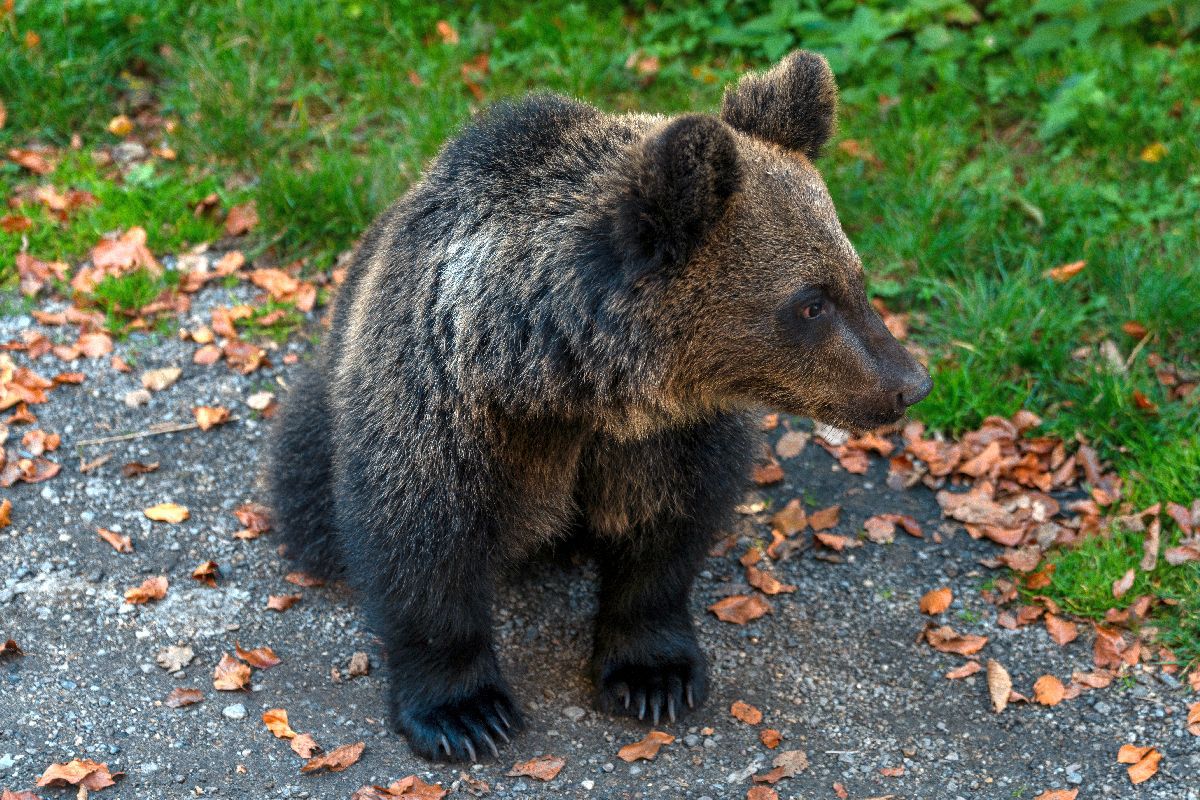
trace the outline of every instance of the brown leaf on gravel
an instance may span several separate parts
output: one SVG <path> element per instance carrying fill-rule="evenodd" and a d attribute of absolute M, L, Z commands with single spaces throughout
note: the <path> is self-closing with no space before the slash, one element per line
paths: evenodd
<path fill-rule="evenodd" d="M 762 785 L 749 788 L 746 795 L 746 800 L 779 800 L 779 795 L 774 789 L 768 786 L 760 786 Z"/>
<path fill-rule="evenodd" d="M 99 763 L 86 759 L 75 759 L 69 762 L 53 764 L 45 770 L 41 777 L 37 780 L 36 786 L 43 787 L 83 786 L 87 791 L 97 791 L 115 785 L 115 779 L 121 777 L 124 773 L 110 773 L 107 763 Z"/>
<path fill-rule="evenodd" d="M 281 709 L 269 709 L 262 714 L 262 720 L 270 732 L 278 738 L 285 739 L 292 739 L 298 735 L 290 726 L 287 710 Z"/>
<path fill-rule="evenodd" d="M 302 758 L 309 759 L 322 750 L 310 734 L 304 734 L 297 734 L 291 739 L 290 744 L 291 749 Z"/>
<path fill-rule="evenodd" d="M 239 644 L 235 644 L 235 651 L 238 657 L 255 668 L 262 670 L 269 669 L 283 662 L 269 646 L 263 646 L 248 650 L 242 649 Z"/>
<path fill-rule="evenodd" d="M 763 486 L 777 483 L 784 478 L 784 473 L 780 465 L 773 458 L 769 461 L 755 467 L 752 473 L 752 478 L 757 485 Z"/>
<path fill-rule="evenodd" d="M 836 526 L 839 522 L 841 507 L 840 505 L 835 505 L 813 512 L 808 518 L 809 523 L 814 531 L 820 531 L 827 530 Z"/>
<path fill-rule="evenodd" d="M 214 688 L 221 691 L 239 691 L 246 688 L 251 676 L 251 668 L 227 653 L 223 653 L 220 661 L 214 670 L 213 679 Z"/>
<path fill-rule="evenodd" d="M 749 725 L 757 725 L 762 721 L 763 715 L 761 711 L 752 705 L 739 700 L 734 702 L 730 709 L 731 715 L 737 719 Z"/>
<path fill-rule="evenodd" d="M 15 792 L 4 788 L 0 793 L 0 800 L 40 800 L 40 798 L 31 791 L 27 791 Z"/>
<path fill-rule="evenodd" d="M 182 373 L 182 369 L 175 367 L 148 370 L 142 374 L 141 381 L 143 388 L 155 392 L 160 392 L 172 386 L 178 379 Z"/>
<path fill-rule="evenodd" d="M 359 789 L 351 796 L 350 800 L 391 800 L 395 798 L 403 798 L 407 800 L 440 800 L 448 794 L 448 790 L 442 788 L 440 784 L 427 784 L 415 775 L 410 775 L 386 787 L 376 786 L 364 786 Z"/>
<path fill-rule="evenodd" d="M 1188 730 L 1191 735 L 1200 736 L 1200 701 L 1192 704 L 1189 708 L 1187 719 Z"/>
<path fill-rule="evenodd" d="M 344 745 L 328 753 L 313 758 L 306 762 L 300 769 L 301 773 L 307 774 L 325 770 L 332 772 L 340 772 L 351 766 L 359 760 L 365 748 L 365 742 L 359 742 L 354 744 Z"/>
<path fill-rule="evenodd" d="M 160 467 L 160 462 L 155 462 L 145 463 L 137 461 L 132 461 L 121 466 L 121 475 L 126 478 L 130 478 L 156 471 Z"/>
<path fill-rule="evenodd" d="M 1056 705 L 1064 699 L 1066 688 L 1058 678 L 1052 675 L 1043 675 L 1034 683 L 1034 699 L 1042 705 L 1051 706 Z"/>
<path fill-rule="evenodd" d="M 145 579 L 140 586 L 128 589 L 124 594 L 125 601 L 132 604 L 142 604 L 163 599 L 166 595 L 169 587 L 168 579 L 164 576 L 155 576 Z"/>
<path fill-rule="evenodd" d="M 987 644 L 987 637 L 967 634 L 960 635 L 949 626 L 935 626 L 931 624 L 924 630 L 924 638 L 933 648 L 942 652 L 968 656 L 978 653 Z"/>
<path fill-rule="evenodd" d="M 192 409 L 196 421 L 199 427 L 203 431 L 207 431 L 214 427 L 225 423 L 229 421 L 231 416 L 229 409 L 222 407 L 198 406 Z"/>
<path fill-rule="evenodd" d="M 267 609 L 282 612 L 287 610 L 297 603 L 302 598 L 302 594 L 287 594 L 283 595 L 268 595 Z"/>
<path fill-rule="evenodd" d="M 168 695 L 164 701 L 165 705 L 171 708 L 177 708 L 189 706 L 200 702 L 205 698 L 201 691 L 196 689 L 179 687 L 172 690 Z"/>
<path fill-rule="evenodd" d="M 220 574 L 218 565 L 215 561 L 207 560 L 196 567 L 191 574 L 191 577 L 210 588 L 217 588 L 217 578 Z"/>
<path fill-rule="evenodd" d="M 295 585 L 305 588 L 313 588 L 325 586 L 325 580 L 301 571 L 294 571 L 288 573 L 284 576 L 284 580 Z"/>
<path fill-rule="evenodd" d="M 12 657 L 24 655 L 24 652 L 14 639 L 9 638 L 0 644 L 0 658 Z"/>
<path fill-rule="evenodd" d="M 617 754 L 619 758 L 627 762 L 632 762 L 638 760 L 651 760 L 655 758 L 660 748 L 665 745 L 670 744 L 674 741 L 674 736 L 664 732 L 652 730 L 641 741 L 622 746 Z"/>
<path fill-rule="evenodd" d="M 507 775 L 511 777 L 529 777 L 546 782 L 553 780 L 559 773 L 566 763 L 566 759 L 558 756 L 539 756 L 524 762 L 515 763 Z"/>
<path fill-rule="evenodd" d="M 962 679 L 980 672 L 983 668 L 979 661 L 969 660 L 959 667 L 950 671 L 945 674 L 946 678 L 952 680 Z"/>
<path fill-rule="evenodd" d="M 260 504 L 251 502 L 238 507 L 233 513 L 243 528 L 234 534 L 235 538 L 246 540 L 254 539 L 270 530 L 271 525 L 269 509 Z"/>
<path fill-rule="evenodd" d="M 952 590 L 948 587 L 942 587 L 928 591 L 919 601 L 919 609 L 923 614 L 934 615 L 941 614 L 947 610 L 951 604 L 953 599 L 953 595 Z"/>
<path fill-rule="evenodd" d="M 1067 789 L 1049 790 L 1042 793 L 1032 800 L 1076 800 L 1079 790 L 1080 789 Z"/>
<path fill-rule="evenodd" d="M 1046 613 L 1044 621 L 1045 627 L 1050 637 L 1060 646 L 1064 646 L 1078 637 L 1078 626 L 1074 623 L 1050 613 Z"/>
<path fill-rule="evenodd" d="M 987 663 L 987 684 L 994 711 L 999 714 L 1004 711 L 1008 704 L 1013 685 L 1008 672 L 1000 663 L 990 659 Z"/>
<path fill-rule="evenodd" d="M 844 535 L 819 532 L 814 533 L 814 539 L 822 545 L 836 552 L 841 552 L 848 547 L 851 548 L 861 546 L 861 542 L 856 541 Z"/>
<path fill-rule="evenodd" d="M 1096 638 L 1093 649 L 1094 661 L 1097 667 L 1105 668 L 1109 667 L 1118 668 L 1123 664 L 1131 666 L 1137 663 L 1141 650 L 1140 643 L 1135 641 L 1131 644 L 1126 642 L 1121 631 L 1115 629 L 1097 626 L 1096 631 Z"/>
<path fill-rule="evenodd" d="M 230 236 L 240 236 L 250 231 L 257 225 L 259 220 L 255 203 L 252 201 L 247 203 L 236 205 L 229 209 L 224 226 L 226 234 Z"/>
<path fill-rule="evenodd" d="M 902 777 L 905 773 L 905 767 L 902 765 L 894 767 L 886 767 L 879 770 L 881 776 L 886 777 Z"/>
<path fill-rule="evenodd" d="M 793 498 L 781 509 L 773 515 L 771 523 L 773 527 L 779 530 L 786 536 L 792 536 L 801 531 L 808 525 L 807 515 L 799 498 Z"/>
<path fill-rule="evenodd" d="M 775 749 L 782 741 L 782 735 L 778 730 L 771 728 L 767 728 L 760 731 L 760 740 L 764 746 L 770 749 Z"/>
<path fill-rule="evenodd" d="M 713 613 L 722 621 L 740 625 L 745 624 L 766 614 L 771 612 L 772 606 L 758 594 L 750 595 L 734 595 L 724 598 L 709 606 L 708 610 Z"/>
<path fill-rule="evenodd" d="M 130 553 L 133 549 L 131 539 L 128 535 L 124 535 L 102 528 L 96 528 L 97 535 L 119 553 Z"/>
<path fill-rule="evenodd" d="M 895 532 L 896 526 L 894 522 L 886 519 L 881 515 L 875 515 L 864 521 L 864 529 L 869 540 L 878 544 L 887 544 L 893 542 L 895 538 Z"/>
<path fill-rule="evenodd" d="M 185 506 L 170 502 L 164 502 L 148 508 L 144 509 L 145 516 L 151 520 L 170 523 L 179 523 L 188 519 L 190 515 L 189 511 Z"/>
<path fill-rule="evenodd" d="M 11 501 L 7 498 L 0 502 L 0 528 L 11 526 L 11 517 L 12 505 Z"/>
<path fill-rule="evenodd" d="M 768 595 L 776 595 L 782 593 L 790 593 L 796 591 L 797 587 L 791 584 L 785 584 L 768 572 L 753 566 L 746 566 L 746 578 L 748 584 Z"/>
<path fill-rule="evenodd" d="M 78 339 L 76 345 L 82 355 L 88 358 L 98 358 L 113 352 L 113 343 L 111 337 L 105 333 L 94 332 L 82 334 Z"/>
<path fill-rule="evenodd" d="M 753 776 L 753 782 L 760 783 L 774 784 L 783 779 L 793 777 L 808 768 L 809 762 L 806 753 L 800 750 L 790 750 L 779 753 L 772 761 L 773 769 L 767 773 Z"/>
<path fill-rule="evenodd" d="M 808 433 L 800 431 L 788 431 L 781 436 L 775 446 L 775 450 L 776 454 L 779 458 L 786 459 L 794 458 L 800 454 L 808 443 L 810 436 Z"/>
<path fill-rule="evenodd" d="M 1133 745 L 1124 745 L 1120 748 L 1117 762 L 1130 765 L 1127 770 L 1131 783 L 1136 785 L 1144 782 L 1155 775 L 1163 755 L 1154 747 L 1140 747 Z"/>

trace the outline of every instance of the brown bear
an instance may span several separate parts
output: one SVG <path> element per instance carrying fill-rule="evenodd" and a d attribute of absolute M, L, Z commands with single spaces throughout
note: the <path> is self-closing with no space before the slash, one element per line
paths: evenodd
<path fill-rule="evenodd" d="M 601 575 L 592 664 L 598 706 L 657 723 L 705 700 L 707 671 L 688 610 L 690 589 L 705 552 L 739 500 L 757 447 L 754 409 L 767 406 L 844 428 L 867 429 L 896 420 L 932 387 L 928 374 L 890 334 L 867 301 L 861 261 L 845 235 L 813 161 L 833 129 L 837 86 L 823 57 L 796 51 L 767 73 L 747 75 L 726 92 L 720 115 L 607 114 L 564 96 L 540 95 L 492 108 L 446 146 L 418 182 L 366 232 L 337 299 L 329 335 L 315 366 L 295 380 L 278 416 L 268 470 L 273 507 L 289 555 L 313 573 L 347 578 L 360 593 L 387 660 L 392 721 L 417 753 L 429 759 L 478 760 L 521 727 L 523 718 L 497 663 L 490 620 L 495 575 L 548 543 L 569 539 L 590 542 Z"/>

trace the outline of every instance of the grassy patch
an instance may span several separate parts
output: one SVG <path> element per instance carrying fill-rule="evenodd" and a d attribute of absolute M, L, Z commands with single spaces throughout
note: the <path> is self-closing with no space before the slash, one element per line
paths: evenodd
<path fill-rule="evenodd" d="M 1072 0 L 1052 4 L 936 2 L 667 2 L 649 11 L 574 3 L 523 4 L 504 2 L 438 9 L 433 4 L 300 0 L 131 0 L 42 3 L 24 0 L 0 32 L 0 92 L 10 112 L 0 147 L 23 146 L 33 139 L 63 147 L 78 133 L 86 148 L 67 154 L 55 173 L 37 181 L 8 162 L 0 167 L 0 188 L 7 196 L 27 182 L 86 189 L 101 201 L 61 223 L 36 205 L 16 209 L 34 220 L 27 246 L 39 258 L 79 258 L 106 232 L 142 224 L 156 253 L 217 237 L 218 225 L 191 212 L 196 201 L 216 191 L 227 205 L 254 198 L 261 216 L 260 238 L 283 262 L 306 256 L 312 269 L 326 268 L 380 210 L 417 178 L 423 165 L 481 104 L 540 87 L 575 94 L 612 110 L 713 110 L 727 81 L 800 45 L 829 56 L 844 90 L 840 134 L 820 166 L 879 294 L 894 308 L 913 312 L 913 339 L 929 351 L 937 389 L 915 414 L 951 435 L 975 426 L 986 416 L 1028 408 L 1044 416 L 1047 429 L 1065 437 L 1084 436 L 1122 473 L 1131 503 L 1190 502 L 1200 482 L 1200 403 L 1172 398 L 1155 377 L 1151 354 L 1193 374 L 1200 369 L 1200 182 L 1198 9 L 1192 2 Z M 1114 534 L 1062 555 L 1050 595 L 1082 615 L 1100 616 L 1112 604 L 1111 585 L 1132 559 L 1128 537 Z M 180 157 L 124 174 L 94 165 L 87 148 L 117 141 L 104 129 L 112 115 L 148 112 L 177 123 L 165 141 Z M 1199 568 L 1192 564 L 1139 577 L 1147 589 L 1187 599 L 1156 621 L 1170 640 L 1196 653 Z M 1085 271 L 1061 285 L 1044 277 L 1045 269 L 1084 259 Z M 115 314 L 142 296 L 134 286 L 110 288 Z M 0 236 L 0 270 L 9 269 L 22 237 Z M 1128 321 L 1143 325 L 1151 337 L 1143 344 L 1121 330 Z M 269 334 L 286 336 L 294 320 L 270 316 Z M 1157 404 L 1153 414 L 1135 406 L 1135 390 Z M 438 34 L 439 18 L 456 30 L 457 42 Z M 29 30 L 42 37 L 36 48 L 23 44 Z"/>

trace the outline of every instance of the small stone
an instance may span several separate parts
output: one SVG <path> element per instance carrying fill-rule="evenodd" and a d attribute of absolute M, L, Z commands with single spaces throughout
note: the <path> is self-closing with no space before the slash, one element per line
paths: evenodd
<path fill-rule="evenodd" d="M 233 704 L 222 709 L 222 714 L 226 717 L 233 720 L 240 720 L 245 718 L 247 714 L 246 710 L 243 704 Z"/>
<path fill-rule="evenodd" d="M 576 706 L 569 706 L 563 709 L 563 714 L 571 721 L 576 723 L 583 719 L 587 712 L 583 708 Z"/>
<path fill-rule="evenodd" d="M 585 780 L 581 781 L 581 785 L 585 790 L 589 790 L 593 789 L 595 785 L 594 781 L 590 779 Z"/>
<path fill-rule="evenodd" d="M 348 673 L 351 678 L 369 675 L 370 670 L 370 660 L 368 654 L 364 652 L 355 652 L 352 656 L 349 663 Z"/>

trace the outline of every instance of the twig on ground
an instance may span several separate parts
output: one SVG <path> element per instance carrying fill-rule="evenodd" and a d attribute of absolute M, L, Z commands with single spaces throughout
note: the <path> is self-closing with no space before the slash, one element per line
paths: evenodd
<path fill-rule="evenodd" d="M 80 441 L 75 443 L 75 447 L 85 447 L 135 439 L 196 429 L 200 427 L 197 421 L 185 423 L 158 423 L 151 426 L 147 430 Z M 231 423 L 241 419 L 237 416 L 231 416 L 224 422 Z"/>

